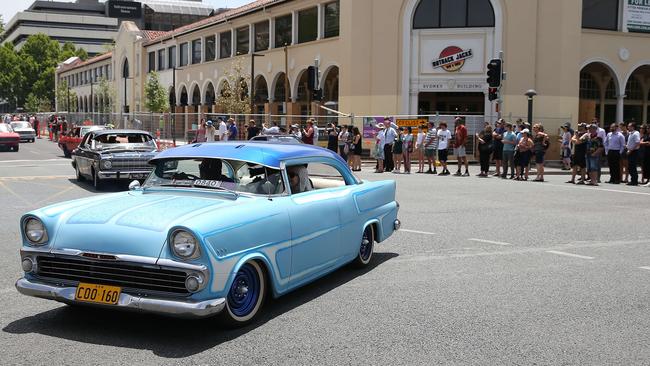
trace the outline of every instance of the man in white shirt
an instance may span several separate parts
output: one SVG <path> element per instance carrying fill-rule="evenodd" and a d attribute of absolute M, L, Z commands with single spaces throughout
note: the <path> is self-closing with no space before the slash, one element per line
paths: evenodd
<path fill-rule="evenodd" d="M 397 132 L 392 123 L 390 118 L 386 117 L 384 123 L 385 131 L 384 129 L 385 142 L 384 146 L 385 164 L 385 172 L 392 172 L 394 168 L 393 153 L 393 144 L 397 136 Z"/>
<path fill-rule="evenodd" d="M 443 168 L 442 172 L 438 175 L 451 175 L 447 168 L 447 162 L 449 143 L 451 139 L 451 133 L 448 129 L 446 122 L 442 122 L 439 124 L 439 128 L 437 132 L 438 144 L 438 159 L 441 163 Z"/>
<path fill-rule="evenodd" d="M 270 129 L 266 123 L 263 124 L 262 129 L 262 133 L 265 135 L 270 135 L 279 134 L 280 132 L 277 122 L 273 122 L 272 128 L 271 126 Z"/>
<path fill-rule="evenodd" d="M 610 126 L 610 131 L 607 135 L 604 145 L 610 171 L 610 180 L 606 183 L 616 184 L 620 184 L 621 180 L 621 173 L 620 166 L 621 156 L 625 148 L 625 138 L 616 124 L 615 123 Z"/>
<path fill-rule="evenodd" d="M 228 131 L 226 123 L 225 123 L 221 117 L 219 117 L 218 120 L 219 121 L 218 132 L 219 140 L 222 141 L 227 141 L 228 139 Z"/>
<path fill-rule="evenodd" d="M 316 119 L 312 118 L 311 120 L 313 124 L 313 142 L 312 140 L 313 145 L 318 145 L 319 135 L 319 128 L 318 128 Z"/>
<path fill-rule="evenodd" d="M 636 129 L 636 123 L 629 123 L 627 126 L 628 132 L 629 132 L 627 144 L 627 149 L 628 169 L 630 176 L 630 182 L 626 185 L 634 186 L 638 186 L 638 175 L 637 168 L 638 154 L 640 146 L 640 133 Z"/>

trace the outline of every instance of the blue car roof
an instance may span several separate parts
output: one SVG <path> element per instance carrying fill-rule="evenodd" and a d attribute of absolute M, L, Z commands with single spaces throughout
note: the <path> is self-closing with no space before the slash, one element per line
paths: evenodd
<path fill-rule="evenodd" d="M 152 159 L 150 163 L 164 159 L 193 158 L 213 158 L 239 160 L 263 165 L 274 168 L 280 168 L 280 163 L 286 160 L 313 157 L 320 157 L 337 159 L 344 163 L 340 156 L 333 151 L 312 145 L 298 144 L 288 144 L 271 142 L 245 141 L 234 141 L 230 142 L 200 143 L 186 145 L 161 152 Z"/>

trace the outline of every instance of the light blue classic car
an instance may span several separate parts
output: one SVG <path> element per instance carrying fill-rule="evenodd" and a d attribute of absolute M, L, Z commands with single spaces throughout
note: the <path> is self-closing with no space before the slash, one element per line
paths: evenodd
<path fill-rule="evenodd" d="M 23 242 L 21 257 L 24 276 L 15 283 L 18 291 L 24 294 L 71 304 L 84 304 L 144 311 L 183 317 L 205 317 L 218 314 L 231 324 L 240 325 L 253 320 L 267 295 L 279 296 L 317 279 L 351 262 L 362 267 L 371 263 L 375 243 L 384 241 L 400 226 L 394 181 L 368 182 L 357 179 L 338 155 L 328 150 L 308 145 L 248 142 L 194 144 L 164 151 L 151 160 L 154 170 L 142 186 L 133 181 L 128 192 L 109 194 L 52 205 L 24 215 L 20 222 Z"/>

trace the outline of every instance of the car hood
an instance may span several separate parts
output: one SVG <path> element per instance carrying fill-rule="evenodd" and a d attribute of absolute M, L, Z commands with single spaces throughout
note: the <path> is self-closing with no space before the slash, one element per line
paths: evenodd
<path fill-rule="evenodd" d="M 34 132 L 36 131 L 32 128 L 27 127 L 25 128 L 14 128 L 12 129 L 16 132 Z"/>
<path fill-rule="evenodd" d="M 10 132 L 0 132 L 0 137 L 7 138 L 11 137 L 15 138 L 19 138 L 20 137 L 18 133 Z"/>
<path fill-rule="evenodd" d="M 170 229 L 176 226 L 186 226 L 200 215 L 213 214 L 232 206 L 242 204 L 241 200 L 231 200 L 216 194 L 201 194 L 195 195 L 159 193 L 143 193 L 139 190 L 84 199 L 52 206 L 37 211 L 37 216 L 44 218 L 52 240 L 51 245 L 52 249 L 71 249 L 99 253 L 122 254 L 151 257 L 159 257 Z"/>

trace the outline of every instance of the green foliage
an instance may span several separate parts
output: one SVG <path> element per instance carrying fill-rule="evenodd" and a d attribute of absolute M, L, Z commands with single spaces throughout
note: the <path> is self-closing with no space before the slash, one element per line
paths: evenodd
<path fill-rule="evenodd" d="M 238 60 L 232 63 L 231 69 L 225 72 L 226 80 L 220 96 L 217 100 L 217 105 L 221 107 L 225 113 L 232 114 L 246 114 L 251 112 L 248 87 L 250 84 L 250 75 L 244 75 L 243 64 Z"/>
<path fill-rule="evenodd" d="M 9 42 L 0 47 L 0 93 L 0 97 L 8 100 L 13 108 L 24 105 L 27 101 L 27 97 L 31 94 L 31 107 L 36 107 L 37 101 L 48 100 L 51 106 L 54 102 L 55 88 L 55 71 L 59 63 L 70 57 L 75 56 L 85 59 L 88 55 L 84 50 L 75 48 L 71 43 L 62 46 L 56 41 L 44 34 L 36 34 L 28 37 L 20 50 L 16 51 Z"/>
<path fill-rule="evenodd" d="M 76 111 L 77 107 L 77 101 L 78 99 L 76 93 L 72 90 L 68 88 L 67 81 L 64 81 L 60 84 L 59 84 L 56 92 L 57 110 L 62 111 Z"/>
<path fill-rule="evenodd" d="M 26 111 L 31 113 L 48 112 L 52 111 L 51 105 L 51 101 L 45 98 L 39 98 L 31 92 L 27 97 L 25 102 L 24 107 Z"/>
<path fill-rule="evenodd" d="M 114 111 L 116 96 L 117 95 L 115 90 L 105 77 L 100 77 L 96 93 L 100 101 L 98 109 L 98 113 L 110 113 Z"/>
<path fill-rule="evenodd" d="M 161 84 L 157 72 L 151 72 L 146 81 L 144 88 L 145 106 L 148 111 L 160 113 L 169 111 L 169 106 L 167 93 L 165 89 Z"/>

